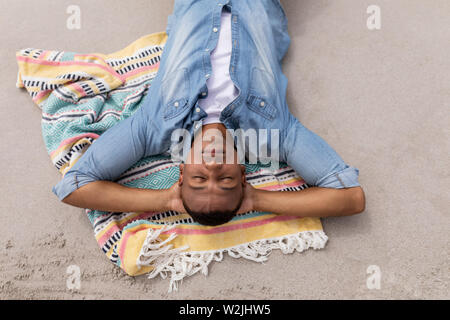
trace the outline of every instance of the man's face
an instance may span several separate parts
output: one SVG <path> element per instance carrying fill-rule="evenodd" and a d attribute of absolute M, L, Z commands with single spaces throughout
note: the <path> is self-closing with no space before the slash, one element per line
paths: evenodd
<path fill-rule="evenodd" d="M 180 166 L 181 195 L 183 200 L 189 207 L 193 211 L 206 213 L 216 211 L 233 211 L 237 209 L 242 201 L 245 182 L 245 167 L 237 162 L 237 156 L 234 146 L 230 140 L 222 139 L 202 139 L 201 136 L 194 139 L 193 146 L 188 156 L 188 160 L 185 164 Z M 208 136 L 208 129 L 205 125 L 203 132 L 203 137 Z M 227 133 L 220 126 L 219 130 L 224 138 Z M 197 151 L 197 162 L 194 156 Z M 217 126 L 212 128 L 217 130 Z M 198 153 L 202 153 L 200 158 Z"/>

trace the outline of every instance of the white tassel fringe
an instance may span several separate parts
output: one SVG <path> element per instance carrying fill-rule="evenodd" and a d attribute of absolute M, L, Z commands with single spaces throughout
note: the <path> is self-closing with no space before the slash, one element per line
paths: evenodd
<path fill-rule="evenodd" d="M 149 229 L 148 234 L 137 260 L 138 267 L 147 266 L 152 266 L 155 268 L 148 274 L 148 278 L 153 278 L 159 275 L 164 279 L 170 274 L 170 282 L 168 292 L 177 291 L 179 284 L 185 277 L 193 275 L 199 271 L 206 276 L 208 273 L 208 266 L 213 261 L 222 261 L 224 251 L 230 256 L 234 258 L 243 258 L 257 262 L 262 262 L 267 261 L 268 257 L 273 249 L 279 249 L 285 254 L 292 254 L 294 251 L 301 252 L 310 248 L 317 249 L 322 249 L 326 244 L 328 238 L 322 230 L 307 231 L 276 238 L 259 240 L 243 244 L 226 249 L 198 252 L 184 252 L 189 246 L 173 249 L 173 245 L 168 243 L 178 235 L 174 232 L 163 242 L 158 236 L 163 232 L 173 229 L 175 225 L 172 226 L 166 226 L 157 230 Z"/>

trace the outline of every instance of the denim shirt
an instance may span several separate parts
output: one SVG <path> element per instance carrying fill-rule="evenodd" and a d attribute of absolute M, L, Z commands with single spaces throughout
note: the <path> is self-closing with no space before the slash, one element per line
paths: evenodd
<path fill-rule="evenodd" d="M 212 71 L 210 53 L 216 46 L 218 41 L 222 9 L 226 5 L 231 11 L 232 52 L 229 69 L 230 76 L 239 93 L 237 98 L 225 107 L 219 119 L 229 129 L 249 129 L 270 128 L 282 129 L 290 119 L 285 100 L 287 81 L 281 69 L 281 62 L 291 41 L 287 31 L 287 18 L 278 0 L 175 0 L 174 11 L 169 17 L 166 32 L 169 36 L 164 51 L 157 76 L 153 81 L 144 107 L 150 119 L 155 119 L 156 131 L 152 125 L 148 134 L 161 134 L 155 139 L 149 139 L 149 154 L 157 154 L 165 151 L 169 148 L 171 132 L 177 128 L 185 128 L 193 134 L 200 126 L 194 127 L 194 122 L 204 120 L 207 115 L 198 103 L 198 99 L 203 98 L 208 94 L 206 82 Z"/>
<path fill-rule="evenodd" d="M 208 94 L 206 82 L 212 72 L 210 54 L 218 42 L 221 12 L 224 6 L 231 11 L 232 54 L 229 69 L 230 77 L 240 93 L 221 113 L 220 120 L 228 129 L 274 129 L 279 130 L 279 161 L 287 162 L 309 185 L 322 187 L 341 188 L 359 186 L 358 177 L 359 170 L 346 164 L 334 150 L 320 137 L 306 128 L 290 113 L 286 100 L 287 78 L 283 73 L 281 64 L 290 44 L 287 26 L 287 18 L 279 0 L 175 0 L 173 13 L 169 16 L 166 31 L 168 38 L 162 55 L 158 72 L 141 107 L 131 118 L 109 129 L 92 145 L 58 185 L 52 190 L 61 199 L 80 186 L 94 180 L 114 180 L 141 157 L 165 153 L 171 148 L 171 134 L 175 129 L 184 128 L 193 136 L 201 127 L 201 122 L 207 115 L 197 101 Z M 113 149 L 116 163 L 106 165 L 99 159 L 102 153 L 106 155 L 108 138 L 111 145 L 115 132 L 122 131 L 116 138 L 133 133 L 133 150 L 123 150 L 123 155 L 117 154 L 117 148 Z"/>

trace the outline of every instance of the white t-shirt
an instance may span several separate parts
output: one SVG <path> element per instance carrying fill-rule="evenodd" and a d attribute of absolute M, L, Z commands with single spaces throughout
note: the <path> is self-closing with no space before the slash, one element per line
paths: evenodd
<path fill-rule="evenodd" d="M 232 49 L 231 36 L 231 12 L 222 10 L 221 17 L 221 22 L 219 32 L 218 42 L 215 49 L 210 53 L 212 72 L 206 83 L 208 90 L 208 97 L 197 100 L 199 104 L 208 115 L 204 120 L 202 124 L 220 123 L 220 115 L 222 110 L 232 101 L 238 96 L 238 90 L 234 85 L 230 77 L 229 70 Z"/>

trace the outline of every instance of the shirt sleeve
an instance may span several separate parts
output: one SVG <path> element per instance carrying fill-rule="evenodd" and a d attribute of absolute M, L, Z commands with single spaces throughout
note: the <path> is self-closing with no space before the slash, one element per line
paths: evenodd
<path fill-rule="evenodd" d="M 283 143 L 283 150 L 284 160 L 311 186 L 334 188 L 346 188 L 360 186 L 358 179 L 360 170 L 345 163 L 342 159 L 331 146 L 327 144 L 325 140 L 305 127 L 291 114 L 285 139 Z"/>
<path fill-rule="evenodd" d="M 70 170 L 66 172 L 62 180 L 52 188 L 53 192 L 61 201 L 77 189 L 91 182 L 102 180 L 114 181 L 125 171 L 146 155 L 147 127 L 149 122 L 138 112 L 132 116 L 122 121 L 105 131 L 86 151 L 78 160 Z"/>
<path fill-rule="evenodd" d="M 61 181 L 52 188 L 52 191 L 58 198 L 61 201 L 77 189 L 91 182 L 100 180 L 91 176 L 75 170 L 71 170 L 66 173 Z"/>

